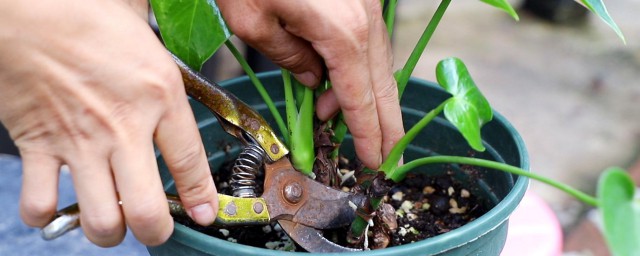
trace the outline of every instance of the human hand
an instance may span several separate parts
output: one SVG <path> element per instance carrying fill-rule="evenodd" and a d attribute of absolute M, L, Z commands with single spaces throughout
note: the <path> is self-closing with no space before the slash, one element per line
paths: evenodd
<path fill-rule="evenodd" d="M 81 212 L 80 218 L 85 235 L 99 246 L 114 246 L 123 240 L 127 224 L 138 240 L 147 245 L 157 245 L 167 240 L 173 229 L 173 223 L 164 194 L 155 158 L 153 141 L 157 144 L 176 182 L 176 187 L 187 210 L 195 221 L 204 225 L 212 223 L 218 208 L 217 196 L 197 127 L 187 99 L 177 66 L 147 24 L 147 1 L 100 1 L 66 0 L 14 1 L 0 0 L 0 120 L 5 124 L 20 150 L 23 161 L 23 183 L 20 202 L 21 217 L 27 225 L 41 227 L 52 218 L 57 206 L 57 184 L 59 168 L 64 164 L 69 165 Z"/>
<path fill-rule="evenodd" d="M 357 155 L 366 166 L 376 169 L 394 145 L 404 134 L 396 84 L 392 72 L 392 60 L 390 44 L 381 14 L 380 0 L 360 0 L 356 1 L 328 0 L 321 1 L 311 0 L 292 1 L 280 0 L 217 0 L 218 5 L 230 29 L 239 37 L 281 66 L 292 71 L 300 82 L 312 87 L 318 84 L 325 64 L 333 87 L 319 98 L 317 104 L 317 114 L 320 119 L 326 120 L 332 117 L 340 107 L 353 136 Z"/>

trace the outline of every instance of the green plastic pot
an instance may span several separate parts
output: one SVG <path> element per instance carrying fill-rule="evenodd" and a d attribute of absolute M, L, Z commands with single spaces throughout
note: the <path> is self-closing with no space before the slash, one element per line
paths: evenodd
<path fill-rule="evenodd" d="M 498 171 L 479 169 L 480 177 L 471 178 L 461 171 L 454 171 L 454 176 L 466 185 L 473 193 L 482 195 L 490 209 L 486 214 L 462 227 L 441 235 L 411 244 L 379 250 L 351 253 L 358 255 L 499 255 L 505 243 L 509 216 L 519 203 L 527 188 L 527 179 Z M 496 160 L 527 169 L 529 164 L 525 146 L 515 129 L 500 115 L 496 113 L 494 119 L 483 128 L 482 134 L 487 151 L 481 153 L 473 151 L 466 143 L 460 134 L 442 117 L 438 117 L 414 140 L 405 153 L 405 161 L 428 155 L 439 154 L 468 156 L 472 151 L 475 157 Z M 309 254 L 276 251 L 233 243 L 200 233 L 175 222 L 175 229 L 168 242 L 160 246 L 147 248 L 152 255 L 258 255 Z M 240 143 L 224 132 L 213 115 L 202 105 L 193 101 L 192 106 L 209 159 L 210 165 L 214 171 L 226 160 L 232 159 L 239 151 Z M 405 127 L 410 127 L 431 109 L 448 97 L 447 93 L 431 82 L 412 78 L 402 100 L 402 108 Z M 273 123 L 266 106 L 247 78 L 243 77 L 222 82 L 223 86 L 260 112 L 267 120 Z M 284 110 L 284 97 L 280 72 L 270 72 L 259 75 L 280 110 Z M 173 180 L 161 158 L 158 159 L 165 189 L 170 192 L 175 192 Z M 444 173 L 443 165 L 423 167 L 420 171 L 425 175 Z M 343 147 L 343 152 L 354 152 L 349 137 Z M 231 151 L 221 149 L 232 145 Z M 447 169 L 457 170 L 455 166 Z"/>

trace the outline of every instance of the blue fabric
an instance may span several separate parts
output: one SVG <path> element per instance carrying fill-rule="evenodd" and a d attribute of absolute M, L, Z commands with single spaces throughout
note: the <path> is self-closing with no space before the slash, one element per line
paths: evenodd
<path fill-rule="evenodd" d="M 130 231 L 121 245 L 110 248 L 102 248 L 93 244 L 85 237 L 80 229 L 74 230 L 53 241 L 46 241 L 40 238 L 39 229 L 31 228 L 23 224 L 19 216 L 18 203 L 22 177 L 22 164 L 20 158 L 9 155 L 0 154 L 0 205 L 2 209 L 0 209 L 0 255 L 6 256 L 13 255 L 95 255 L 148 255 L 146 248 L 136 240 Z M 59 200 L 58 209 L 66 206 L 75 202 L 75 193 L 72 187 L 71 175 L 64 170 L 60 175 L 59 188 Z"/>

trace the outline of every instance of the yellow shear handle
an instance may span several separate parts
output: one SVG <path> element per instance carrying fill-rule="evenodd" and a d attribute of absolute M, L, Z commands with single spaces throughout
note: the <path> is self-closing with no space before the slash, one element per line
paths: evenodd
<path fill-rule="evenodd" d="M 270 223 L 270 217 L 267 208 L 267 204 L 263 198 L 245 198 L 233 197 L 228 195 L 218 194 L 219 204 L 219 208 L 215 223 L 216 225 L 223 226 L 253 225 L 266 224 Z"/>
<path fill-rule="evenodd" d="M 214 225 L 222 226 L 265 225 L 270 222 L 270 216 L 268 212 L 265 200 L 262 198 L 243 198 L 233 197 L 228 195 L 218 194 L 219 204 L 220 207 Z M 63 234 L 80 226 L 80 210 L 77 204 L 73 204 L 57 212 L 55 217 L 46 226 L 42 228 L 41 233 L 42 238 L 46 240 L 51 240 L 63 235 Z M 167 200 L 169 206 L 171 215 L 177 218 L 185 220 L 189 218 L 179 198 L 174 195 L 166 194 Z"/>

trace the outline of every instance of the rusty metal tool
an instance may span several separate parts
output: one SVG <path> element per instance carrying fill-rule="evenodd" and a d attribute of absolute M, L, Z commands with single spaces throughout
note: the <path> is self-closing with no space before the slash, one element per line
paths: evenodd
<path fill-rule="evenodd" d="M 332 242 L 323 237 L 322 230 L 346 226 L 354 220 L 356 213 L 350 205 L 359 205 L 364 203 L 364 196 L 347 193 L 321 184 L 294 169 L 287 156 L 289 152 L 285 145 L 280 141 L 266 121 L 255 111 L 228 91 L 203 77 L 174 56 L 182 74 L 185 87 L 188 95 L 203 104 L 215 114 L 224 130 L 240 140 L 248 147 L 257 145 L 267 157 L 261 160 L 265 170 L 264 191 L 260 197 L 238 197 L 219 194 L 219 210 L 213 226 L 225 226 L 262 225 L 276 220 L 286 233 L 303 248 L 311 252 L 338 252 L 357 251 L 357 249 L 343 247 Z M 80 225 L 80 207 L 76 204 L 59 211 L 50 223 L 42 229 L 42 237 L 46 240 L 53 239 Z M 188 219 L 185 209 L 177 196 L 167 195 L 170 211 L 174 218 Z"/>

